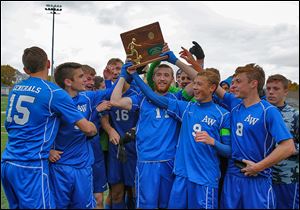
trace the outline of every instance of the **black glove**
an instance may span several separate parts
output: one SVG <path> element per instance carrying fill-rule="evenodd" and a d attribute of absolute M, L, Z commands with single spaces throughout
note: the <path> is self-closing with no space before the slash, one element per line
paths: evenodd
<path fill-rule="evenodd" d="M 135 140 L 136 135 L 135 134 L 136 131 L 135 128 L 133 128 L 131 129 L 125 133 L 125 135 L 121 140 L 122 144 L 125 144 Z"/>
<path fill-rule="evenodd" d="M 203 59 L 205 56 L 204 52 L 200 45 L 195 41 L 191 42 L 195 45 L 193 46 L 189 49 L 189 52 L 196 56 L 197 59 Z"/>
<path fill-rule="evenodd" d="M 136 70 L 138 74 L 143 74 L 147 72 L 144 70 L 144 69 L 146 65 L 144 66 L 138 67 Z"/>
<path fill-rule="evenodd" d="M 123 143 L 121 143 L 118 145 L 117 154 L 117 159 L 122 163 L 124 163 L 128 160 L 127 159 L 126 149 Z"/>

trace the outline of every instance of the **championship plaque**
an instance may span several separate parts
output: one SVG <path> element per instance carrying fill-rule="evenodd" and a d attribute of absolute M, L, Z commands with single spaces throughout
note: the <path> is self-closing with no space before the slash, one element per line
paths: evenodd
<path fill-rule="evenodd" d="M 167 58 L 167 56 L 160 57 L 161 52 L 164 44 L 164 40 L 162 34 L 159 23 L 157 22 L 129 31 L 120 34 L 125 51 L 126 52 L 127 60 L 133 63 L 133 66 L 128 68 L 137 68 L 145 66 L 149 63 L 156 61 L 163 60 Z M 145 72 L 137 72 L 141 74 Z"/>

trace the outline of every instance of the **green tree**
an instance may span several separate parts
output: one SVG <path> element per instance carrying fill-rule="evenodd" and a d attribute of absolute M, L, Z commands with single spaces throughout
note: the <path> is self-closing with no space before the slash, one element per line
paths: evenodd
<path fill-rule="evenodd" d="M 295 83 L 297 82 L 293 82 L 290 80 L 288 80 L 289 84 L 288 85 L 288 90 L 292 91 L 296 91 L 299 90 L 299 84 Z"/>
<path fill-rule="evenodd" d="M 1 65 L 1 83 L 5 85 L 10 86 L 16 81 L 16 71 L 18 71 L 9 65 Z"/>

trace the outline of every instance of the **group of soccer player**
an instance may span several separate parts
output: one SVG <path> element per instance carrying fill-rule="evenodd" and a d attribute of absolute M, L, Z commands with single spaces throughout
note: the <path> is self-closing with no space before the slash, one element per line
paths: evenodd
<path fill-rule="evenodd" d="M 253 208 L 270 209 L 274 208 L 299 209 L 299 112 L 285 102 L 288 91 L 288 80 L 282 75 L 278 74 L 270 76 L 265 84 L 265 72 L 259 65 L 249 64 L 237 68 L 232 76 L 220 83 L 220 75 L 217 69 L 211 68 L 204 69 L 204 52 L 196 41 L 189 50 L 182 48 L 179 56 L 189 64 L 184 63 L 164 44 L 161 56 L 167 55 L 166 61 L 178 67 L 175 84 L 173 68 L 166 63 L 154 62 L 145 68 L 144 81 L 140 76 L 141 69 L 132 68 L 133 64 L 117 58 L 110 59 L 103 73 L 105 86 L 95 78 L 96 72 L 92 67 L 73 62 L 64 63 L 56 67 L 54 76 L 56 84 L 47 81 L 50 63 L 44 50 L 38 47 L 25 48 L 22 59 L 24 70 L 30 77 L 15 85 L 9 95 L 6 114 L 5 127 L 8 133 L 8 141 L 2 156 L 1 169 L 1 180 L 10 208 L 63 208 L 152 209 L 159 208 L 182 209 Z M 110 192 L 104 202 L 103 194 L 108 188 Z M 265 85 L 266 96 L 261 94 Z M 106 138 L 107 133 L 108 145 L 104 145 Z"/>

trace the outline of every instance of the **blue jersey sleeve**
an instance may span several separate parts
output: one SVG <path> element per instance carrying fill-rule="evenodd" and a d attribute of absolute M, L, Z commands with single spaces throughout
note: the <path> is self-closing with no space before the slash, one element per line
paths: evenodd
<path fill-rule="evenodd" d="M 132 95 L 128 97 L 130 98 L 132 102 L 132 106 L 131 110 L 134 111 L 139 110 L 140 108 L 140 107 L 142 100 L 145 100 L 145 96 L 142 94 L 135 94 L 137 95 Z"/>
<path fill-rule="evenodd" d="M 91 102 L 93 109 L 99 104 L 102 103 L 103 100 L 109 100 L 110 95 L 109 94 L 109 90 L 106 89 L 106 90 L 89 91 L 86 92 L 88 97 L 91 99 Z"/>
<path fill-rule="evenodd" d="M 216 149 L 220 155 L 221 155 L 228 158 L 229 157 L 230 157 L 232 152 L 231 147 L 231 139 L 230 128 L 231 130 L 230 121 L 230 113 L 226 112 L 224 116 L 223 122 L 222 122 L 220 131 L 221 143 L 217 141 L 215 141 L 215 145 Z"/>
<path fill-rule="evenodd" d="M 172 99 L 168 99 L 169 101 L 168 105 L 168 109 L 167 109 L 169 114 L 174 117 L 182 121 L 182 119 L 183 115 L 186 110 L 187 106 L 192 102 L 188 102 L 179 100 Z"/>
<path fill-rule="evenodd" d="M 281 114 L 277 108 L 275 107 L 271 107 L 267 109 L 266 118 L 266 123 L 267 129 L 272 136 L 276 143 L 279 143 L 284 140 L 291 139 L 292 139 L 292 136 L 289 131 L 283 119 Z"/>
<path fill-rule="evenodd" d="M 57 114 L 62 117 L 63 120 L 70 123 L 74 123 L 84 118 L 84 117 L 81 112 L 77 109 L 72 99 L 64 90 L 61 89 L 53 92 L 53 97 L 50 105 L 51 107 L 51 111 L 55 113 L 59 113 Z"/>
<path fill-rule="evenodd" d="M 225 93 L 225 95 L 224 95 L 222 103 L 226 105 L 227 108 L 228 106 L 229 110 L 231 110 L 240 103 L 243 101 L 239 98 L 237 98 L 233 95 L 235 94 L 229 93 Z"/>
<path fill-rule="evenodd" d="M 112 86 L 112 81 L 110 80 L 105 80 L 105 85 L 106 89 L 113 87 Z"/>

